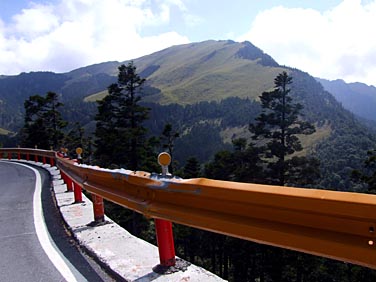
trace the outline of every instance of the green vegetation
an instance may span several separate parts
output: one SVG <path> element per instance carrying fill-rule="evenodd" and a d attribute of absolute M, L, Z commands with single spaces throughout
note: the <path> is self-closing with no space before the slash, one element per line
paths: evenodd
<path fill-rule="evenodd" d="M 376 150 L 369 150 L 367 154 L 367 158 L 364 162 L 364 166 L 362 170 L 363 171 L 357 170 L 352 171 L 352 176 L 355 181 L 360 181 L 367 185 L 367 188 L 368 192 L 375 193 L 376 191 Z"/>
<path fill-rule="evenodd" d="M 146 144 L 146 135 L 147 129 L 143 126 L 143 122 L 148 118 L 149 108 L 140 105 L 141 97 L 141 90 L 145 80 L 139 76 L 132 61 L 127 66 L 123 65 L 119 66 L 118 83 L 110 85 L 108 89 L 109 95 L 102 100 L 98 102 L 98 113 L 96 116 L 95 145 L 96 147 L 95 156 L 100 165 L 106 167 L 114 165 L 121 165 L 129 169 L 136 170 L 142 168 L 147 158 L 149 157 Z"/>
<path fill-rule="evenodd" d="M 64 137 L 62 130 L 68 124 L 62 118 L 58 109 L 64 105 L 58 101 L 58 95 L 53 92 L 48 92 L 45 97 L 37 95 L 32 96 L 24 102 L 25 110 L 25 123 L 22 132 L 22 145 L 25 147 L 32 148 L 36 146 L 41 149 L 48 149 L 53 148 L 56 150 L 62 145 L 62 141 Z"/>
<path fill-rule="evenodd" d="M 49 73 L 33 73 L 3 78 L 0 84 L 0 109 L 2 113 L 0 124 L 2 128 L 18 130 L 22 111 L 17 103 L 21 99 L 27 99 L 24 133 L 28 134 L 26 146 L 48 147 L 63 141 L 73 152 L 76 146 L 83 146 L 89 162 L 112 168 L 119 167 L 136 170 L 159 171 L 155 156 L 163 149 L 168 149 L 173 156 L 174 174 L 187 178 L 201 176 L 226 180 L 312 187 L 348 191 L 367 192 L 366 186 L 373 183 L 374 152 L 367 156 L 369 150 L 376 148 L 376 137 L 370 130 L 348 111 L 312 77 L 298 70 L 279 66 L 273 59 L 251 44 L 228 41 L 208 41 L 173 47 L 119 66 L 116 84 L 117 62 L 103 63 L 60 75 Z M 375 281 L 376 275 L 372 270 L 321 258 L 279 249 L 177 225 L 175 230 L 177 255 L 205 267 L 231 281 Z M 154 243 L 153 222 L 131 211 L 106 203 L 106 213 L 134 234 Z M 65 129 L 65 139 L 55 138 L 47 142 L 46 132 L 52 133 L 51 119 L 43 115 L 48 112 L 46 98 L 33 96 L 41 86 L 61 94 L 64 107 L 58 103 L 54 106 L 71 125 Z M 367 183 L 357 183 L 351 176 L 352 171 L 362 169 L 365 159 L 369 165 L 359 178 Z M 91 151 L 95 151 L 95 160 L 90 159 Z M 0 139 L 4 146 L 10 140 Z M 38 119 L 46 117 L 46 125 Z M 313 134 L 312 123 L 317 129 Z M 256 140 L 250 141 L 253 133 Z"/>
<path fill-rule="evenodd" d="M 260 92 L 270 89 L 273 85 L 270 79 L 283 70 L 273 60 L 269 65 L 261 64 L 259 58 L 268 56 L 249 43 L 238 43 L 227 41 L 207 41 L 205 42 L 176 46 L 136 60 L 135 63 L 141 71 L 141 76 L 145 73 L 149 85 L 159 90 L 152 92 L 144 97 L 144 101 L 149 102 L 156 101 L 162 104 L 176 103 L 181 105 L 198 103 L 204 101 L 219 101 L 226 98 L 235 96 L 243 98 L 250 97 L 256 99 Z M 101 91 L 85 98 L 85 101 L 94 101 L 106 94 Z M 255 53 L 253 57 L 245 56 L 247 52 Z"/>
<path fill-rule="evenodd" d="M 294 157 L 290 159 L 286 158 L 294 153 L 304 150 L 297 135 L 310 135 L 314 133 L 315 129 L 313 125 L 300 119 L 300 114 L 303 108 L 301 104 L 293 103 L 292 99 L 289 95 L 290 90 L 288 87 L 292 82 L 292 78 L 285 72 L 283 72 L 275 78 L 275 89 L 269 92 L 263 92 L 260 99 L 263 110 L 261 114 L 256 118 L 256 124 L 250 124 L 249 130 L 254 134 L 252 138 L 256 140 L 260 139 L 265 140 L 265 144 L 261 147 L 263 151 L 263 158 L 268 159 L 268 167 L 269 171 L 266 174 L 270 180 L 270 184 L 276 184 L 283 186 L 288 182 L 293 184 L 297 179 L 302 180 L 307 177 L 313 180 L 313 177 L 298 173 L 304 171 L 306 175 L 309 169 L 297 170 L 297 166 L 304 167 L 310 163 L 314 164 L 314 161 L 310 162 L 304 157 Z M 312 168 L 313 172 L 316 169 Z"/>

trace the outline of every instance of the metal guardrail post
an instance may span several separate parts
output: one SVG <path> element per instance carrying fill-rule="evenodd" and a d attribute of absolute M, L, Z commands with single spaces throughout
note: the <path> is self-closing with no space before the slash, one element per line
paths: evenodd
<path fill-rule="evenodd" d="M 73 190 L 72 184 L 72 180 L 61 170 L 60 171 L 61 176 L 65 183 L 67 187 L 67 192 L 72 192 Z"/>
<path fill-rule="evenodd" d="M 73 187 L 74 193 L 75 203 L 81 203 L 83 202 L 82 197 L 82 188 L 78 184 L 73 181 L 73 183 L 74 189 Z M 82 155 L 82 148 L 78 148 L 76 149 L 77 157 L 77 163 L 81 164 L 82 162 L 81 153 Z"/>
<path fill-rule="evenodd" d="M 156 233 L 158 248 L 160 260 L 160 264 L 163 266 L 174 266 L 176 262 L 175 255 L 174 241 L 173 237 L 172 228 L 172 223 L 169 221 L 164 220 L 160 219 L 155 219 Z"/>
<path fill-rule="evenodd" d="M 35 152 L 34 157 L 34 161 L 37 162 L 38 162 L 38 156 Z M 35 149 L 38 149 L 37 145 L 35 145 Z"/>
<path fill-rule="evenodd" d="M 82 189 L 78 184 L 73 181 L 72 181 L 74 188 L 73 187 L 74 195 L 75 203 L 81 203 L 83 202 L 82 197 Z"/>
<path fill-rule="evenodd" d="M 91 194 L 93 203 L 94 219 L 94 223 L 97 224 L 101 223 L 105 221 L 104 216 L 104 204 L 103 199 L 102 197 L 95 194 Z"/>
<path fill-rule="evenodd" d="M 157 242 L 160 259 L 160 265 L 167 267 L 176 265 L 174 242 L 172 228 L 172 222 L 161 219 L 155 219 L 155 223 Z M 162 168 L 162 176 L 166 176 L 168 173 L 168 166 L 171 161 L 171 156 L 167 153 L 163 153 L 159 154 L 158 158 L 158 162 Z"/>

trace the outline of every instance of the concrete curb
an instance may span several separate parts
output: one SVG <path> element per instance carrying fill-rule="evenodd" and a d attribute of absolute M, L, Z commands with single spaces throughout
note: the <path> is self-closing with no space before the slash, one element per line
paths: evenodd
<path fill-rule="evenodd" d="M 56 167 L 52 167 L 31 161 L 23 161 L 44 168 L 50 172 L 52 179 L 56 202 L 64 220 L 75 238 L 81 246 L 94 256 L 97 260 L 126 281 L 145 282 L 149 281 L 164 282 L 187 281 L 197 281 L 220 282 L 226 281 L 206 270 L 191 264 L 186 270 L 164 275 L 153 272 L 152 268 L 159 264 L 159 256 L 157 247 L 132 235 L 109 218 L 105 217 L 107 224 L 101 226 L 91 227 L 86 225 L 94 220 L 92 202 L 83 194 L 83 203 L 74 204 L 74 194 L 71 192 L 66 192 L 67 188 L 60 176 L 60 172 Z"/>

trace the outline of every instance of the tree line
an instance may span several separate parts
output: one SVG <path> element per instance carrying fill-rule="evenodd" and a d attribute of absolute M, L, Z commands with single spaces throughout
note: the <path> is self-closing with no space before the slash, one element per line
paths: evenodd
<path fill-rule="evenodd" d="M 146 126 L 151 114 L 151 108 L 142 103 L 143 88 L 145 81 L 137 72 L 136 66 L 131 61 L 129 65 L 120 65 L 117 82 L 108 86 L 108 95 L 102 100 L 97 102 L 96 126 L 93 137 L 88 137 L 79 123 L 71 124 L 69 132 L 63 133 L 67 125 L 60 113 L 62 106 L 56 93 L 50 92 L 44 97 L 35 94 L 25 101 L 25 122 L 22 132 L 22 141 L 24 146 L 46 149 L 58 149 L 69 144 L 72 153 L 75 147 L 83 147 L 86 154 L 86 162 L 112 168 L 123 167 L 133 170 L 157 171 L 160 169 L 156 163 L 156 157 L 162 147 L 173 156 L 177 154 L 176 147 L 182 133 L 179 128 L 170 123 L 165 124 L 159 136 L 150 135 Z M 320 178 L 319 160 L 312 156 L 296 156 L 303 149 L 299 136 L 314 134 L 315 126 L 302 118 L 303 106 L 292 99 L 289 92 L 294 79 L 284 71 L 274 79 L 274 90 L 263 92 L 260 96 L 261 108 L 255 109 L 258 114 L 253 122 L 249 123 L 248 129 L 252 137 L 249 139 L 232 137 L 232 147 L 217 151 L 212 160 L 203 164 L 194 156 L 187 157 L 183 167 L 176 163 L 171 164 L 170 171 L 184 178 L 203 177 L 224 180 L 305 187 L 313 187 Z M 257 244 L 250 242 L 179 225 L 173 225 L 178 255 L 204 267 L 230 281 L 374 281 L 376 274 L 369 269 L 281 249 Z M 110 203 L 106 203 L 106 212 L 121 225 L 136 235 L 154 243 L 153 222 L 136 213 Z M 374 188 L 374 175 L 353 172 L 354 177 Z M 206 134 L 208 143 L 212 137 L 211 124 L 206 124 L 206 130 L 196 132 Z M 374 169 L 375 158 L 371 153 L 366 162 L 369 169 Z M 205 102 L 200 110 L 205 111 Z M 194 119 L 196 115 L 192 114 L 189 118 Z M 227 100 L 235 103 L 237 100 Z M 188 129 L 194 131 L 195 127 Z"/>

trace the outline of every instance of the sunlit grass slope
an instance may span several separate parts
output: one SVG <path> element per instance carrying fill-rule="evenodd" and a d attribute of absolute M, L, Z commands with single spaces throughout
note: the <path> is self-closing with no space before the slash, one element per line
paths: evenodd
<path fill-rule="evenodd" d="M 283 70 L 276 63 L 268 65 L 262 62 L 262 58 L 267 55 L 249 43 L 238 43 L 231 41 L 205 41 L 205 42 L 174 46 L 156 53 L 133 60 L 140 74 L 147 78 L 148 84 L 160 90 L 160 92 L 144 97 L 144 101 L 151 101 L 163 104 L 175 103 L 184 104 L 192 104 L 203 101 L 221 100 L 232 96 L 257 98 L 264 91 L 273 87 L 275 76 Z M 104 97 L 105 92 L 100 92 L 85 98 L 85 101 L 94 101 Z"/>

